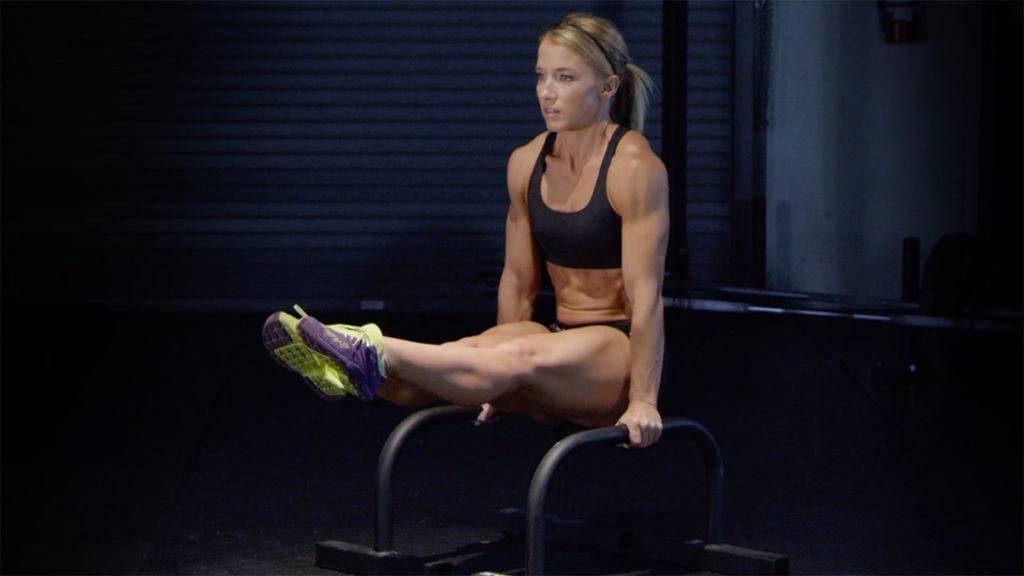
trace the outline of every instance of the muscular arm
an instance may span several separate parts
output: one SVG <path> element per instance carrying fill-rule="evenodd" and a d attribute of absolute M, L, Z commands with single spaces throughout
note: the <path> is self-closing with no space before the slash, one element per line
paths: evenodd
<path fill-rule="evenodd" d="M 613 198 L 623 220 L 622 235 L 622 266 L 624 286 L 632 311 L 630 393 L 629 406 L 620 421 L 630 427 L 631 445 L 645 446 L 657 441 L 661 433 L 661 421 L 657 406 L 664 352 L 664 328 L 662 286 L 669 228 L 668 189 L 667 174 L 662 162 L 650 151 L 627 158 Z"/>
<path fill-rule="evenodd" d="M 505 260 L 498 291 L 498 324 L 527 320 L 531 319 L 540 285 L 540 258 L 533 239 L 526 200 L 530 169 L 530 156 L 526 148 L 519 148 L 510 155 L 507 175 L 510 204 L 506 222 Z"/>

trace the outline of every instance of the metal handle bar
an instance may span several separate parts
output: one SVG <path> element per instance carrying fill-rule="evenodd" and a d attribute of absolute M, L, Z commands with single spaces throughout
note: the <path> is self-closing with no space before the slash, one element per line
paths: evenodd
<path fill-rule="evenodd" d="M 600 444 L 614 444 L 628 442 L 628 431 L 623 425 L 583 431 L 568 436 L 557 443 L 549 450 L 537 468 L 530 485 L 528 500 L 527 519 L 527 574 L 544 574 L 545 535 L 544 510 L 547 490 L 552 476 L 561 460 L 574 450 L 585 445 Z M 722 539 L 721 517 L 722 519 L 724 471 L 721 455 L 717 443 L 705 427 L 693 420 L 678 418 L 668 418 L 663 421 L 663 432 L 679 431 L 693 437 L 696 441 L 704 460 L 707 477 L 707 540 L 709 544 L 722 544 Z"/>
<path fill-rule="evenodd" d="M 396 460 L 404 444 L 414 431 L 424 426 L 453 421 L 474 419 L 479 413 L 481 407 L 439 406 L 418 411 L 403 420 L 391 433 L 379 456 L 377 472 L 376 498 L 375 502 L 376 512 L 374 550 L 378 552 L 390 551 L 393 547 L 393 516 L 392 485 Z"/>

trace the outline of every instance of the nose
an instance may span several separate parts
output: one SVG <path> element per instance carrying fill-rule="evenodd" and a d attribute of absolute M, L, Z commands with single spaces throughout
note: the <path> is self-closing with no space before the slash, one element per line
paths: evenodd
<path fill-rule="evenodd" d="M 548 101 L 553 99 L 555 95 L 552 89 L 551 80 L 547 79 L 539 83 L 537 89 L 538 95 L 540 99 L 544 101 Z"/>

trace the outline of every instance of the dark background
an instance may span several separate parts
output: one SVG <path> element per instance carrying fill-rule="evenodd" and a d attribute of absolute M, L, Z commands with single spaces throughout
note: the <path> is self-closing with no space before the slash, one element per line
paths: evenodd
<path fill-rule="evenodd" d="M 764 229 L 755 198 L 734 196 L 733 168 L 700 170 L 724 144 L 729 167 L 757 136 L 730 119 L 742 83 L 720 90 L 719 78 L 687 64 L 718 61 L 729 79 L 742 59 L 731 51 L 744 3 L 97 3 L 2 2 L 0 8 L 2 255 L 2 448 L 0 570 L 5 573 L 312 573 L 313 543 L 326 538 L 371 543 L 372 467 L 388 432 L 410 411 L 380 402 L 325 404 L 268 358 L 257 335 L 267 314 L 296 302 L 329 322 L 377 322 L 391 335 L 438 343 L 480 331 L 493 322 L 507 153 L 541 129 L 530 90 L 533 43 L 542 28 L 577 7 L 620 23 L 635 58 L 660 84 L 646 135 L 684 186 L 673 186 L 673 248 L 668 296 L 680 296 L 684 280 L 764 288 Z M 1022 573 L 1023 563 L 1021 333 L 919 331 L 889 324 L 784 316 L 730 315 L 669 309 L 667 315 L 669 373 L 661 397 L 662 413 L 697 419 L 717 435 L 726 461 L 726 541 L 791 556 L 795 573 Z M 494 536 L 495 510 L 523 504 L 531 470 L 553 440 L 550 428 L 507 417 L 492 427 L 431 430 L 400 467 L 398 547 L 424 553 Z M 948 298 L 957 310 L 967 303 L 1020 313 L 1021 123 L 1020 3 L 985 3 L 978 213 L 987 266 L 951 273 L 968 288 Z M 690 446 L 668 437 L 652 451 L 587 455 L 554 499 L 615 523 L 644 522 L 690 533 L 700 522 L 700 470 Z M 904 366 L 911 359 L 924 369 L 913 377 L 882 378 L 877 365 Z M 562 570 L 591 574 L 609 569 L 567 553 Z M 716 115 L 727 109 L 727 141 L 713 141 Z M 680 29 L 695 39 L 680 46 Z"/>

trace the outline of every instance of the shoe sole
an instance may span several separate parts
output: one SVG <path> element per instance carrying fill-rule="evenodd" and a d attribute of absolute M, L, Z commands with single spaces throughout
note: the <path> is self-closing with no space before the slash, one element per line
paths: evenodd
<path fill-rule="evenodd" d="M 311 349 L 338 371 L 347 375 L 350 383 L 359 392 L 358 397 L 365 401 L 373 400 L 376 390 L 368 390 L 364 383 L 369 377 L 365 374 L 362 366 L 354 365 L 346 358 L 344 348 L 339 345 L 337 337 L 330 333 L 330 329 L 314 318 L 307 316 L 298 321 L 298 332 L 303 342 Z M 370 346 L 374 348 L 377 358 L 377 364 L 370 368 L 383 374 L 380 365 L 382 361 L 382 344 L 383 336 L 379 328 L 374 323 L 357 328 L 366 336 Z"/>
<path fill-rule="evenodd" d="M 299 374 L 315 393 L 323 399 L 334 402 L 342 400 L 349 394 L 357 394 L 349 382 L 344 381 L 345 376 L 340 374 L 333 378 L 326 371 L 325 366 L 329 365 L 329 359 L 306 346 L 298 333 L 296 327 L 298 320 L 282 312 L 278 312 L 268 318 L 265 322 L 262 333 L 264 345 L 272 357 L 283 367 Z"/>

